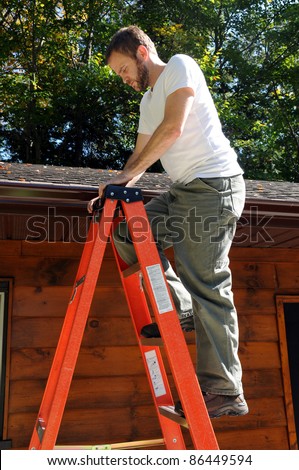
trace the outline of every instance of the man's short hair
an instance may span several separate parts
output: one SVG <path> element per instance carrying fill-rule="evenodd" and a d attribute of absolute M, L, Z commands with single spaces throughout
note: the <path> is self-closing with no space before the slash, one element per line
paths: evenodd
<path fill-rule="evenodd" d="M 106 51 L 106 64 L 109 61 L 111 54 L 115 51 L 131 57 L 135 59 L 137 55 L 137 51 L 139 46 L 141 45 L 145 46 L 148 50 L 150 52 L 157 54 L 157 52 L 154 44 L 147 34 L 138 27 L 134 25 L 122 28 L 117 32 L 113 36 L 109 45 Z"/>

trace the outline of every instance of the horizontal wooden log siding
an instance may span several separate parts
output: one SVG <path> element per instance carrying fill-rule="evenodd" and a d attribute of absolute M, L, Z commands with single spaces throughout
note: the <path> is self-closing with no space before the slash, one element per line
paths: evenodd
<path fill-rule="evenodd" d="M 87 325 L 58 440 L 58 444 L 98 444 L 157 438 L 161 436 L 139 352 L 111 248 L 108 246 Z M 282 378 L 275 300 L 275 294 L 299 294 L 299 250 L 273 249 L 233 248 L 231 255 L 235 299 L 238 310 L 240 329 L 240 352 L 244 373 L 244 387 L 250 410 L 247 416 L 240 418 L 222 418 L 213 422 L 220 449 L 289 449 L 289 444 Z M 54 353 L 76 272 L 83 245 L 70 243 L 27 243 L 23 241 L 0 241 L 0 277 L 11 277 L 14 281 L 9 399 L 7 406 L 7 438 L 12 440 L 13 448 L 20 449 L 28 446 Z M 193 361 L 195 357 L 194 334 L 190 333 L 186 335 Z"/>

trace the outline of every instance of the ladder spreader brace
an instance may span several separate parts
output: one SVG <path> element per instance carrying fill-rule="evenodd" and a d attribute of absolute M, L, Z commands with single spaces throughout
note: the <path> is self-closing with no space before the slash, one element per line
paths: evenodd
<path fill-rule="evenodd" d="M 141 353 L 162 432 L 165 448 L 176 450 L 187 449 L 180 425 L 188 427 L 193 443 L 194 449 L 219 449 L 185 339 L 175 309 L 143 203 L 142 193 L 140 189 L 108 185 L 106 191 L 102 206 L 95 209 L 87 236 L 57 347 L 30 443 L 29 449 L 54 449 L 65 407 L 90 308 L 109 237 L 110 238 Z M 138 261 L 136 265 L 128 267 L 119 256 L 110 236 L 115 224 L 116 207 L 120 206 L 129 228 Z M 174 412 L 174 403 L 160 349 L 159 338 L 156 346 L 152 345 L 153 340 L 148 341 L 139 334 L 143 326 L 152 322 L 151 311 L 159 328 L 163 345 L 176 388 L 183 407 L 186 420 Z"/>

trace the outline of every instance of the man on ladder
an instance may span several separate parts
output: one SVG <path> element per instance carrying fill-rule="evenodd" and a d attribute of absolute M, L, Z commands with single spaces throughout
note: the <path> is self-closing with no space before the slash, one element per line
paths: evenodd
<path fill-rule="evenodd" d="M 121 173 L 108 182 L 114 185 L 133 186 L 145 171 L 159 159 L 173 182 L 169 191 L 150 201 L 146 206 L 147 213 L 177 310 L 182 328 L 188 330 L 195 328 L 197 341 L 197 374 L 210 418 L 225 415 L 238 416 L 248 414 L 248 407 L 243 395 L 241 366 L 238 354 L 238 322 L 231 289 L 231 275 L 228 256 L 238 219 L 242 212 L 245 200 L 245 185 L 236 154 L 222 131 L 217 112 L 200 68 L 191 57 L 182 54 L 174 55 L 166 65 L 159 57 L 151 39 L 135 25 L 116 32 L 106 52 L 107 63 L 122 80 L 137 91 L 146 91 L 141 101 L 138 134 L 135 149 Z M 137 259 L 129 240 L 125 222 L 121 222 L 114 234 L 114 239 L 119 255 L 128 264 L 133 264 Z M 177 277 L 162 251 L 171 244 L 174 250 Z M 147 337 L 157 337 L 160 333 L 157 324 L 151 323 L 143 328 L 142 334 Z M 89 202 L 88 211 L 92 213 L 96 198 Z M 181 404 L 176 403 L 177 413 L 184 414 Z M 98 194 L 101 198 L 106 185 L 100 185 Z"/>

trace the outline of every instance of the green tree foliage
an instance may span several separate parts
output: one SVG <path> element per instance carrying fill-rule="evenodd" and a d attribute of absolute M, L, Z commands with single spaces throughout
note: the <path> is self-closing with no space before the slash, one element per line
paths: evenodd
<path fill-rule="evenodd" d="M 203 70 L 223 123 L 224 130 L 236 149 L 247 178 L 299 181 L 298 92 L 298 80 L 299 8 L 298 1 L 286 0 L 59 0 L 2 0 L 0 42 L 1 81 L 0 88 L 0 133 L 2 158 L 35 163 L 91 166 L 120 169 L 134 146 L 138 119 L 140 95 L 126 87 L 111 72 L 104 62 L 105 49 L 113 33 L 122 25 L 137 24 L 153 38 L 162 59 L 167 62 L 173 53 L 187 53 L 195 58 Z"/>
<path fill-rule="evenodd" d="M 217 58 L 216 65 L 218 76 L 213 85 L 212 89 L 226 132 L 237 149 L 247 177 L 262 179 L 282 179 L 299 182 L 298 88 L 299 56 L 298 52 L 299 36 L 299 6 L 297 2 L 285 1 L 235 1 L 235 10 L 231 10 L 231 2 L 227 2 L 230 7 L 222 10 L 222 29 L 218 36 Z"/>
<path fill-rule="evenodd" d="M 120 97 L 117 81 L 103 61 L 103 53 L 109 37 L 113 32 L 117 18 L 121 15 L 123 2 L 100 1 L 96 0 L 83 1 L 67 0 L 60 1 L 44 0 L 28 0 L 21 2 L 17 0 L 6 1 L 2 10 L 0 42 L 3 46 L 0 57 L 2 70 L 1 79 L 1 130 L 2 152 L 4 156 L 8 151 L 13 160 L 36 163 L 101 166 L 106 167 L 121 167 L 123 162 L 121 155 L 128 154 L 133 145 L 135 133 L 132 124 L 138 111 L 138 97 L 129 90 L 122 90 L 122 99 L 115 100 L 115 96 Z"/>

